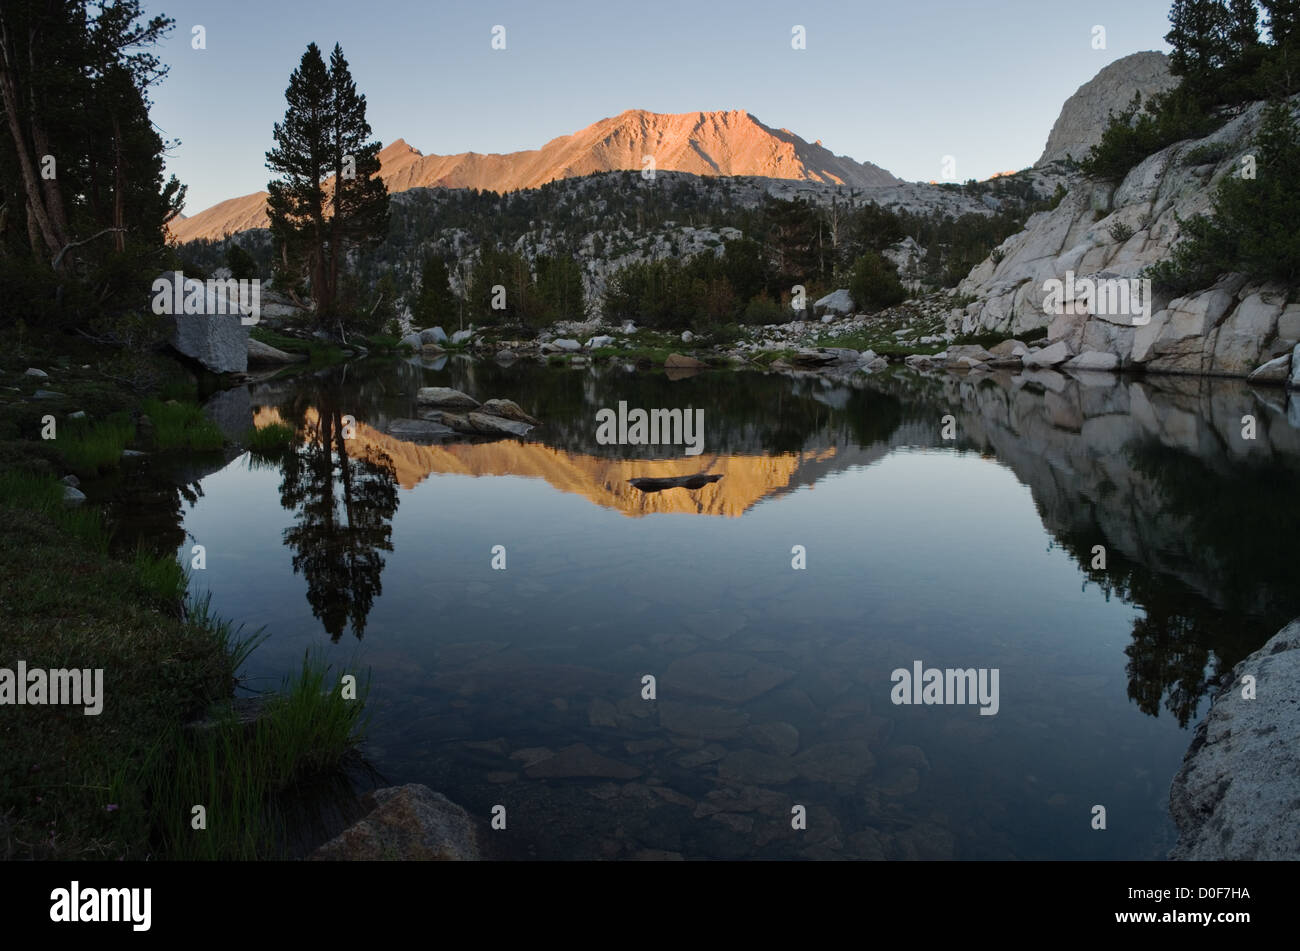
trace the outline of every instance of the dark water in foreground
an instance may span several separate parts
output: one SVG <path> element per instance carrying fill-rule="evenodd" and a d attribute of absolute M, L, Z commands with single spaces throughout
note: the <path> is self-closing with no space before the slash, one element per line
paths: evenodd
<path fill-rule="evenodd" d="M 1166 794 L 1216 677 L 1300 612 L 1300 565 L 1285 546 L 1299 525 L 1300 419 L 1288 422 L 1281 393 L 1201 380 L 1075 380 L 1054 374 L 973 380 L 905 375 L 846 383 L 776 375 L 717 373 L 674 381 L 661 374 L 452 363 L 437 369 L 411 362 L 345 369 L 225 394 L 216 410 L 233 428 L 280 419 L 299 428 L 304 448 L 277 465 L 242 456 L 207 474 L 195 473 L 170 507 L 208 559 L 193 581 L 223 615 L 272 633 L 246 668 L 254 686 L 274 686 L 310 650 L 371 671 L 369 757 L 390 783 L 425 782 L 486 820 L 495 804 L 507 807 L 507 831 L 487 833 L 500 854 L 552 858 L 623 858 L 668 851 L 690 858 L 1156 858 L 1173 844 Z M 384 435 L 391 419 L 419 416 L 413 393 L 419 385 L 454 385 L 480 398 L 509 397 L 546 421 L 530 440 L 423 447 Z M 623 400 L 631 407 L 704 407 L 705 452 L 598 445 L 594 414 Z M 998 713 L 982 717 L 978 705 L 894 705 L 891 671 L 923 666 L 998 669 Z M 640 494 L 630 477 L 722 473 L 704 489 Z M 334 439 L 346 413 L 358 421 L 353 440 Z M 807 807 L 807 830 L 791 830 L 793 805 Z M 1258 418 L 1257 439 L 1242 440 L 1240 418 Z M 657 700 L 641 699 L 644 675 L 656 677 Z M 1106 807 L 1107 829 L 1091 828 L 1093 806 Z M 945 414 L 956 419 L 956 440 L 940 438 Z M 506 570 L 491 569 L 495 545 L 505 546 Z M 792 569 L 793 546 L 805 547 L 806 570 Z M 181 545 L 176 521 L 157 537 Z M 1105 568 L 1093 568 L 1095 545 L 1105 546 Z"/>

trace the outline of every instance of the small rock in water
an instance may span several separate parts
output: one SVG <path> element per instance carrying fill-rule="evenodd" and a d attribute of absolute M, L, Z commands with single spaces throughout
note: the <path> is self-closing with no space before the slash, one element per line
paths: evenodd
<path fill-rule="evenodd" d="M 444 407 L 469 408 L 476 408 L 480 405 L 478 401 L 458 390 L 446 387 L 423 387 L 418 390 L 416 395 L 417 401 L 422 404 Z"/>
<path fill-rule="evenodd" d="M 703 369 L 707 368 L 707 364 L 694 358 L 680 354 L 672 353 L 666 359 L 664 365 L 666 369 Z"/>
<path fill-rule="evenodd" d="M 554 756 L 537 762 L 527 767 L 525 771 L 529 778 L 558 778 L 599 777 L 617 779 L 631 779 L 641 776 L 644 770 L 615 760 L 597 753 L 584 744 L 578 743 L 560 750 Z"/>
<path fill-rule="evenodd" d="M 681 487 L 690 490 L 695 490 L 722 479 L 722 474 L 702 474 L 663 478 L 636 478 L 628 480 L 631 485 L 643 492 L 650 493 L 657 492 L 672 488 Z"/>
<path fill-rule="evenodd" d="M 33 394 L 33 398 L 37 400 L 53 400 L 66 398 L 66 395 L 59 392 L 39 389 Z"/>
<path fill-rule="evenodd" d="M 540 425 L 540 421 L 526 413 L 514 401 L 503 399 L 489 399 L 479 407 L 479 412 L 535 426 Z"/>
<path fill-rule="evenodd" d="M 84 503 L 87 497 L 77 488 L 70 485 L 64 485 L 63 490 L 63 501 L 69 505 L 78 505 Z"/>
<path fill-rule="evenodd" d="M 440 442 L 456 435 L 456 431 L 450 427 L 438 422 L 427 420 L 403 419 L 390 420 L 386 428 L 387 434 L 399 439 L 410 442 Z"/>
<path fill-rule="evenodd" d="M 28 368 L 23 375 L 40 379 L 48 379 L 48 374 L 44 371 L 37 368 Z"/>
<path fill-rule="evenodd" d="M 527 436 L 534 427 L 529 424 L 480 412 L 471 412 L 467 414 L 467 419 L 477 432 L 488 435 L 498 435 Z"/>

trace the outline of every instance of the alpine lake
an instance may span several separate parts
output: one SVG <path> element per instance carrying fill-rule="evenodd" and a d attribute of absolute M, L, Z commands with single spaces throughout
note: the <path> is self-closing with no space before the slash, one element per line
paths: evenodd
<path fill-rule="evenodd" d="M 231 434 L 278 422 L 295 429 L 297 448 L 272 460 L 247 453 L 136 461 L 116 479 L 87 489 L 107 505 L 127 545 L 143 541 L 190 564 L 195 544 L 206 553 L 190 584 L 222 617 L 269 635 L 244 667 L 246 690 L 276 688 L 311 653 L 369 683 L 364 757 L 385 785 L 424 782 L 479 818 L 493 856 L 528 859 L 1162 859 L 1177 837 L 1167 809 L 1169 785 L 1223 675 L 1300 612 L 1300 565 L 1291 546 L 1300 529 L 1300 420 L 1281 392 L 1208 378 L 1057 374 L 926 375 L 899 368 L 853 378 L 750 370 L 671 374 L 617 365 L 563 369 L 529 362 L 505 366 L 458 357 L 355 362 L 220 391 L 205 408 Z M 422 418 L 415 392 L 432 385 L 515 402 L 543 423 L 525 438 L 421 443 L 389 435 L 395 421 Z M 704 411 L 701 449 L 598 441 L 597 413 L 626 406 Z M 996 703 L 925 702 L 894 674 L 932 669 L 996 673 Z M 695 487 L 645 491 L 628 480 L 718 474 Z M 506 830 L 490 830 L 494 806 L 504 806 Z M 1105 807 L 1106 829 L 1093 828 L 1096 805 Z"/>

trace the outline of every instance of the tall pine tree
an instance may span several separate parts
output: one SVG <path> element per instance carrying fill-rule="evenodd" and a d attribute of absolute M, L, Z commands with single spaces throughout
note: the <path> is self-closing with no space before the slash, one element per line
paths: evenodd
<path fill-rule="evenodd" d="M 450 279 L 446 261 L 438 254 L 430 254 L 425 260 L 421 274 L 421 286 L 412 308 L 412 316 L 416 327 L 426 328 L 449 321 L 459 313 L 459 302 L 450 287 Z"/>
<path fill-rule="evenodd" d="M 330 227 L 325 314 L 331 313 L 337 300 L 340 275 L 346 264 L 346 257 L 350 249 L 374 248 L 386 235 L 388 227 L 388 193 L 386 185 L 379 175 L 381 142 L 370 140 L 372 130 L 366 119 L 366 97 L 359 94 L 340 46 L 336 44 L 330 57 L 329 81 L 333 96 L 332 122 L 329 128 L 329 145 L 334 174 Z"/>
<path fill-rule="evenodd" d="M 315 43 L 309 45 L 286 90 L 287 108 L 284 121 L 273 128 L 277 146 L 267 153 L 267 166 L 279 176 L 269 184 L 268 210 L 275 245 L 277 274 L 292 287 L 308 280 L 318 320 L 324 326 L 340 318 L 340 290 L 348 265 L 348 251 L 369 247 L 381 241 L 387 230 L 388 196 L 386 185 L 378 176 L 380 142 L 371 142 L 364 95 L 359 95 L 340 47 L 335 45 L 328 70 Z"/>
<path fill-rule="evenodd" d="M 274 135 L 278 146 L 267 153 L 266 164 L 279 177 L 269 183 L 268 212 L 275 249 L 276 282 L 292 289 L 309 279 L 314 297 L 318 288 L 324 288 L 325 202 L 324 183 L 332 168 L 326 139 L 333 99 L 327 71 L 318 47 L 311 42 L 292 75 L 285 95 L 288 106 L 283 123 L 275 123 Z"/>
<path fill-rule="evenodd" d="M 1165 38 L 1172 48 L 1170 59 L 1171 73 L 1184 78 L 1184 88 L 1198 96 L 1213 88 L 1216 74 L 1231 58 L 1228 36 L 1231 24 L 1231 15 L 1222 0 L 1174 0 L 1170 13 L 1171 29 Z"/>
<path fill-rule="evenodd" d="M 1300 39 L 1300 0 L 1259 0 L 1265 12 L 1265 24 L 1269 31 L 1271 41 L 1278 45 L 1291 45 Z"/>

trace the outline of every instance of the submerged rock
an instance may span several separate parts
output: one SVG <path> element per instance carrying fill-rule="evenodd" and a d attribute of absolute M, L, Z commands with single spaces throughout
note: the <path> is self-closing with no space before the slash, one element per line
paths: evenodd
<path fill-rule="evenodd" d="M 672 353 L 666 359 L 664 365 L 666 369 L 703 369 L 707 368 L 707 364 L 694 358 L 676 353 Z"/>
<path fill-rule="evenodd" d="M 661 681 L 661 689 L 673 691 L 682 695 L 703 697 L 733 704 L 743 704 L 785 683 L 797 675 L 794 671 L 759 661 L 746 654 L 727 652 L 699 652 L 673 661 L 665 671 Z"/>
<path fill-rule="evenodd" d="M 455 436 L 457 431 L 442 423 L 429 420 L 403 419 L 396 419 L 389 422 L 386 428 L 387 434 L 404 441 L 419 442 L 439 442 Z"/>
<path fill-rule="evenodd" d="M 1169 858 L 1180 860 L 1296 860 L 1300 855 L 1300 727 L 1300 622 L 1297 618 L 1233 669 L 1230 681 L 1216 697 L 1204 721 L 1197 727 L 1190 748 L 1170 790 L 1170 810 L 1181 835 Z"/>
<path fill-rule="evenodd" d="M 525 772 L 529 778 L 565 778 L 594 777 L 620 779 L 631 779 L 642 775 L 643 770 L 596 753 L 584 744 L 579 743 L 558 751 L 554 756 L 542 759 L 526 767 Z"/>
<path fill-rule="evenodd" d="M 479 860 L 480 854 L 475 827 L 466 810 L 421 783 L 376 790 L 365 797 L 375 803 L 375 809 L 353 826 L 323 845 L 310 856 L 310 860 L 355 861 L 394 860 L 404 861 L 453 860 Z"/>

